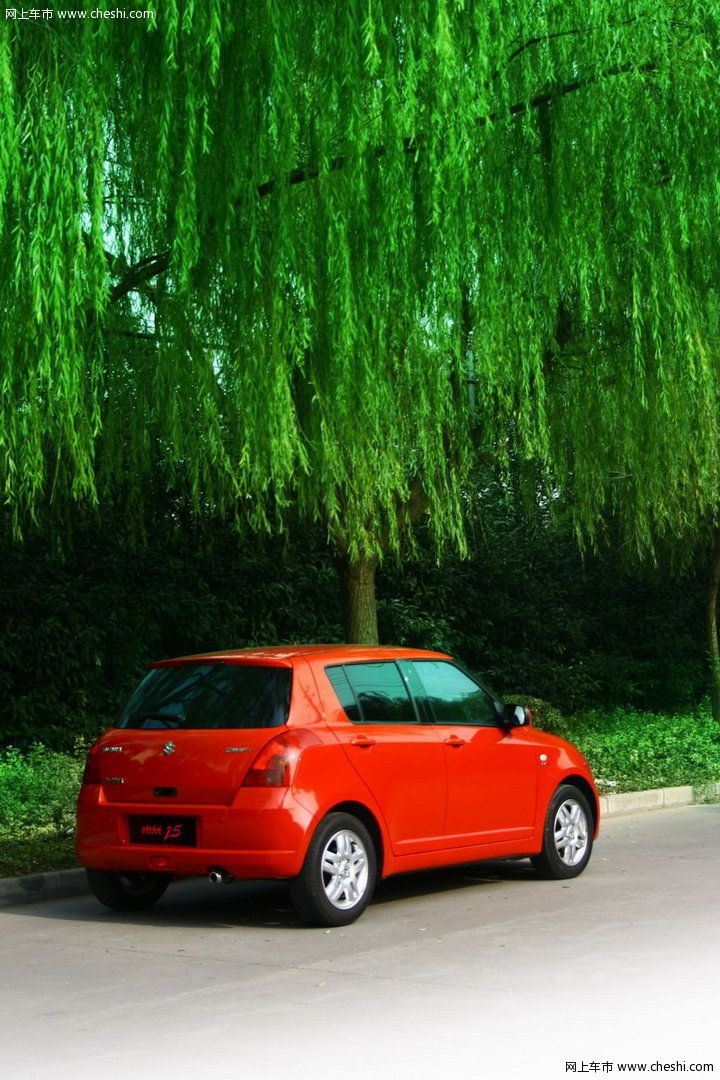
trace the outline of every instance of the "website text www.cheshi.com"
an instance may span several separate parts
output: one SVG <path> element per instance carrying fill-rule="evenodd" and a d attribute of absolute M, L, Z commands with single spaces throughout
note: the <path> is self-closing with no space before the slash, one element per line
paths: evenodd
<path fill-rule="evenodd" d="M 19 21 L 46 20 L 56 19 L 68 21 L 77 20 L 132 20 L 155 21 L 155 10 L 140 8 L 122 8 L 106 9 L 102 8 L 84 9 L 60 9 L 47 7 L 41 8 L 30 7 L 26 8 L 5 7 L 5 19 Z"/>
<path fill-rule="evenodd" d="M 615 1071 L 621 1073 L 649 1073 L 653 1074 L 664 1073 L 714 1073 L 714 1065 L 710 1063 L 701 1063 L 684 1061 L 664 1062 L 658 1060 L 652 1063 L 596 1061 L 565 1061 L 565 1073 L 611 1073 Z"/>

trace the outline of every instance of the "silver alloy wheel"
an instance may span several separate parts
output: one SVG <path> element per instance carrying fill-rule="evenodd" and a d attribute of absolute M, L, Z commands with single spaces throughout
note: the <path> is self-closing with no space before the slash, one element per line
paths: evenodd
<path fill-rule="evenodd" d="M 325 846 L 321 860 L 321 870 L 323 887 L 328 901 L 338 910 L 349 910 L 361 901 L 367 889 L 369 877 L 368 857 L 363 842 L 356 833 L 348 829 L 343 829 L 332 835 Z"/>
<path fill-rule="evenodd" d="M 561 803 L 555 815 L 554 828 L 554 838 L 555 848 L 559 857 L 566 866 L 576 866 L 583 860 L 588 844 L 588 820 L 582 807 L 574 798 L 568 798 Z"/>

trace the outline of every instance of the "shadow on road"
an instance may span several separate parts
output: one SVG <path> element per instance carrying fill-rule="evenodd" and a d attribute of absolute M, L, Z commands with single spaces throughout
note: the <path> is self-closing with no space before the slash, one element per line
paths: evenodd
<path fill-rule="evenodd" d="M 301 922 L 292 905 L 286 884 L 276 882 L 235 882 L 225 886 L 212 886 L 205 879 L 195 878 L 172 884 L 157 905 L 146 911 L 127 913 L 112 912 L 103 907 L 89 894 L 70 900 L 30 905 L 22 910 L 24 915 L 66 922 L 110 922 L 114 925 L 204 929 L 233 926 L 272 929 L 311 929 Z M 435 895 L 469 889 L 484 890 L 537 879 L 527 859 L 478 863 L 393 876 L 379 883 L 369 910 L 402 901 L 427 899 Z"/>

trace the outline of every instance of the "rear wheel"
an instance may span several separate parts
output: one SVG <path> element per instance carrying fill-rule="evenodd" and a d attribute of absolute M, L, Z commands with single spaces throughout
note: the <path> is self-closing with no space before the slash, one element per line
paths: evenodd
<path fill-rule="evenodd" d="M 86 875 L 91 891 L 100 902 L 109 908 L 120 911 L 142 910 L 155 904 L 164 893 L 171 879 L 170 875 L 135 871 L 111 871 L 86 868 Z"/>
<path fill-rule="evenodd" d="M 304 920 L 314 925 L 338 926 L 350 924 L 361 915 L 372 897 L 377 876 L 377 860 L 374 845 L 366 828 L 355 816 L 335 811 L 322 820 L 311 841 L 301 872 L 290 884 L 291 897 L 298 912 Z"/>
<path fill-rule="evenodd" d="M 572 785 L 563 785 L 554 793 L 548 808 L 544 830 L 542 852 L 531 858 L 531 863 L 542 877 L 556 879 L 565 879 L 578 876 L 585 868 L 590 858 L 593 841 L 593 827 L 592 816 L 587 799 L 581 791 Z"/>

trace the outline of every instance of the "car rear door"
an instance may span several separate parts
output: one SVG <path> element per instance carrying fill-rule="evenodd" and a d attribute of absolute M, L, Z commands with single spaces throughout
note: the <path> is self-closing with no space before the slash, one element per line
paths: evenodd
<path fill-rule="evenodd" d="M 230 805 L 257 753 L 288 721 L 293 676 L 289 666 L 252 663 L 228 663 L 219 659 L 202 659 L 154 664 L 125 703 L 111 731 L 104 736 L 98 751 L 104 798 L 112 802 L 200 805 Z"/>
<path fill-rule="evenodd" d="M 532 834 L 535 814 L 539 758 L 535 747 L 528 745 L 519 729 L 508 729 L 500 725 L 496 703 L 488 692 L 450 660 L 414 660 L 411 665 L 418 681 L 413 687 L 431 710 L 444 753 L 448 777 L 447 807 L 444 828 L 447 846 L 456 847 L 521 839 Z"/>
<path fill-rule="evenodd" d="M 354 767 L 372 794 L 384 817 L 394 855 L 405 855 L 443 848 L 447 782 L 444 750 L 431 723 L 419 714 L 408 691 L 407 678 L 393 660 L 330 665 L 323 670 L 329 685 L 322 689 L 328 704 L 328 724 Z"/>

